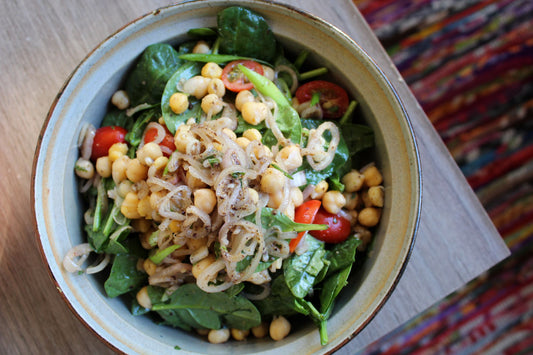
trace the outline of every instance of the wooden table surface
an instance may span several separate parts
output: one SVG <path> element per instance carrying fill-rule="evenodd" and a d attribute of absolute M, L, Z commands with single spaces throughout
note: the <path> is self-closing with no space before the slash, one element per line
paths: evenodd
<path fill-rule="evenodd" d="M 27 0 L 23 1 L 1 0 L 3 10 L 0 15 L 0 70 L 2 81 L 0 85 L 0 140 L 1 144 L 0 165 L 2 199 L 0 213 L 0 354 L 103 354 L 112 352 L 72 314 L 53 286 L 41 257 L 32 221 L 30 202 L 31 167 L 37 138 L 50 105 L 63 83 L 79 62 L 100 42 L 128 22 L 156 8 L 170 4 L 167 0 L 74 1 L 66 0 Z M 412 121 L 420 150 L 423 179 L 422 215 L 416 244 L 404 274 L 392 296 L 370 324 L 338 353 L 350 354 L 382 336 L 460 287 L 507 256 L 509 252 L 478 201 L 425 115 L 356 8 L 349 0 L 332 0 L 324 8 L 319 0 L 282 0 L 330 21 L 357 41 L 380 65 L 402 97 Z"/>

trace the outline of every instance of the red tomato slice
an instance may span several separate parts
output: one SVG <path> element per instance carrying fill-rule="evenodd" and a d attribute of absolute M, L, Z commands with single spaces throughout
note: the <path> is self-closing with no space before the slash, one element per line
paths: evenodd
<path fill-rule="evenodd" d="M 295 95 L 299 102 L 302 103 L 310 101 L 313 97 L 313 95 L 319 95 L 319 103 L 322 109 L 324 118 L 333 119 L 342 117 L 349 105 L 349 100 L 347 92 L 343 88 L 336 84 L 327 81 L 319 80 L 315 80 L 302 85 L 296 91 Z"/>
<path fill-rule="evenodd" d="M 318 239 L 327 243 L 338 243 L 342 242 L 346 240 L 350 234 L 351 230 L 351 226 L 350 221 L 345 218 L 338 215 L 331 214 L 324 209 L 320 208 L 317 213 L 314 219 L 313 224 L 324 224 L 328 225 L 328 229 L 319 231 L 308 231 L 312 236 Z"/>
<path fill-rule="evenodd" d="M 174 137 L 166 127 L 164 126 L 166 132 L 165 136 L 162 141 L 157 144 L 162 148 L 163 154 L 168 158 L 176 149 L 174 142 Z M 157 128 L 150 128 L 145 132 L 144 139 L 144 144 L 149 143 L 154 141 L 158 133 Z"/>
<path fill-rule="evenodd" d="M 127 130 L 121 127 L 117 126 L 105 126 L 99 128 L 96 130 L 93 142 L 92 149 L 91 159 L 95 161 L 100 157 L 108 155 L 108 151 L 111 146 L 116 143 L 125 143 L 125 135 L 127 134 Z"/>
<path fill-rule="evenodd" d="M 262 66 L 258 63 L 254 61 L 248 60 L 238 60 L 228 63 L 224 68 L 221 77 L 221 79 L 228 90 L 235 92 L 239 92 L 245 90 L 249 90 L 253 88 L 253 84 L 249 82 L 246 76 L 238 69 L 238 65 L 241 64 L 250 69 L 262 75 L 264 74 Z"/>
<path fill-rule="evenodd" d="M 295 214 L 294 221 L 298 223 L 304 223 L 309 224 L 313 222 L 318 211 L 321 205 L 321 200 L 310 200 L 305 202 L 301 205 L 295 209 Z M 292 239 L 289 244 L 291 254 L 295 250 L 300 241 L 306 232 L 299 232 L 296 238 Z"/>

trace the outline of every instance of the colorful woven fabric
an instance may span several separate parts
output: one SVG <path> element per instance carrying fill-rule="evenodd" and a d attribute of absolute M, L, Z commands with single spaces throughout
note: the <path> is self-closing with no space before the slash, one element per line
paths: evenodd
<path fill-rule="evenodd" d="M 484 206 L 512 253 L 511 257 L 395 331 L 366 348 L 361 354 L 533 354 L 533 2 L 529 0 L 353 0 L 383 44 Z"/>

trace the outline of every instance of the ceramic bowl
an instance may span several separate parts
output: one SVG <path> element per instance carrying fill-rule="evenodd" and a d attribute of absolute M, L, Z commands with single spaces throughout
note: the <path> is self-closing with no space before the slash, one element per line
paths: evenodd
<path fill-rule="evenodd" d="M 160 9 L 130 23 L 102 43 L 84 59 L 72 74 L 52 105 L 43 127 L 34 160 L 32 193 L 36 228 L 42 254 L 53 280 L 65 301 L 80 319 L 113 349 L 123 353 L 155 354 L 172 353 L 178 345 L 183 353 L 249 354 L 310 354 L 333 352 L 358 334 L 379 310 L 399 280 L 413 246 L 419 216 L 421 187 L 417 150 L 408 118 L 399 97 L 374 61 L 351 39 L 333 26 L 318 18 L 295 9 L 270 2 L 211 0 L 188 2 Z M 98 127 L 113 92 L 118 89 L 125 74 L 146 46 L 158 42 L 178 43 L 185 40 L 188 29 L 216 25 L 216 13 L 232 4 L 246 6 L 263 15 L 280 41 L 292 50 L 306 49 L 311 52 L 311 59 L 326 66 L 359 103 L 365 122 L 374 129 L 376 138 L 375 159 L 383 173 L 386 199 L 381 222 L 377 230 L 372 251 L 341 294 L 328 324 L 329 344 L 321 347 L 317 328 L 311 323 L 294 325 L 295 330 L 284 340 L 277 342 L 265 339 L 214 345 L 193 334 L 155 324 L 150 318 L 132 316 L 125 301 L 106 297 L 102 281 L 97 276 L 69 274 L 62 267 L 62 259 L 71 247 L 85 241 L 81 230 L 82 211 L 73 167 L 78 155 L 77 137 L 82 126 L 89 122 Z"/>

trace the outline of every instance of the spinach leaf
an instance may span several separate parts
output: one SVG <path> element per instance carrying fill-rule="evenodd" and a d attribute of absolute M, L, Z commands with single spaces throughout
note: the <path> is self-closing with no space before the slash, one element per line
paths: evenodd
<path fill-rule="evenodd" d="M 275 57 L 277 43 L 274 35 L 265 19 L 260 15 L 248 9 L 242 7 L 234 6 L 220 11 L 217 16 L 218 33 L 220 38 L 220 49 L 221 53 L 232 54 L 264 60 L 270 63 Z"/>
<path fill-rule="evenodd" d="M 209 62 L 213 62 L 218 64 L 222 64 L 238 60 L 251 60 L 256 61 L 263 64 L 268 65 L 268 63 L 264 61 L 258 60 L 257 58 L 245 57 L 236 55 L 226 54 L 216 54 L 210 53 L 206 54 L 200 53 L 188 53 L 179 56 L 179 58 L 184 60 L 205 63 Z"/>
<path fill-rule="evenodd" d="M 119 254 L 115 256 L 109 277 L 104 284 L 104 288 L 108 296 L 112 298 L 129 292 L 138 288 L 143 284 L 147 282 L 147 275 L 137 269 L 137 264 L 138 258 L 136 255 L 128 254 Z"/>
<path fill-rule="evenodd" d="M 107 126 L 119 126 L 124 128 L 128 131 L 130 130 L 134 122 L 132 118 L 127 115 L 125 110 L 120 110 L 115 108 L 111 108 L 106 114 L 103 119 L 100 126 L 102 127 Z"/>
<path fill-rule="evenodd" d="M 301 255 L 294 254 L 285 260 L 283 266 L 283 271 L 287 285 L 295 297 L 299 298 L 304 298 L 312 290 L 316 277 L 318 276 L 325 264 L 323 259 L 326 252 L 325 250 L 324 243 L 316 239 L 309 235 L 305 236 L 308 249 Z"/>
<path fill-rule="evenodd" d="M 178 91 L 177 86 L 180 81 L 185 80 L 197 75 L 201 72 L 201 64 L 197 62 L 186 62 L 177 70 L 167 82 L 161 97 L 161 109 L 166 126 L 172 134 L 175 134 L 177 127 L 192 117 L 198 118 L 201 112 L 200 100 L 196 99 L 189 95 L 189 108 L 184 112 L 180 114 L 177 114 L 172 111 L 169 104 L 170 97 Z"/>
<path fill-rule="evenodd" d="M 375 139 L 373 130 L 369 126 L 358 124 L 346 123 L 341 126 L 342 135 L 345 141 L 349 151 L 352 158 L 362 151 L 366 149 L 371 148 L 375 145 L 374 140 Z"/>
<path fill-rule="evenodd" d="M 292 231 L 297 232 L 313 230 L 324 230 L 328 228 L 328 226 L 323 224 L 315 224 L 297 223 L 290 219 L 289 217 L 278 211 L 268 207 L 264 207 L 261 212 L 261 221 L 263 228 L 267 229 L 275 228 L 279 228 L 283 232 L 290 232 Z"/>
<path fill-rule="evenodd" d="M 150 122 L 155 121 L 160 117 L 160 112 L 157 106 L 140 112 L 129 132 L 126 134 L 125 139 L 130 145 L 130 151 L 134 153 L 139 145 L 140 145 L 144 131 L 146 127 Z"/>
<path fill-rule="evenodd" d="M 136 65 L 131 73 L 128 77 L 125 84 L 125 89 L 129 96 L 132 107 L 145 103 L 150 104 L 160 103 L 160 99 L 167 82 L 175 71 L 182 65 L 183 61 L 179 58 L 179 54 L 170 44 L 158 43 L 149 46 L 144 50 Z"/>
<path fill-rule="evenodd" d="M 173 311 L 172 316 L 178 319 L 177 326 L 185 324 L 193 328 L 219 329 L 223 324 L 230 328 L 247 329 L 259 325 L 261 321 L 261 316 L 256 307 L 248 300 L 241 296 L 223 292 L 213 293 L 207 293 L 198 288 L 197 284 L 186 284 L 177 289 L 170 297 L 169 301 L 165 303 L 155 304 L 152 309 L 158 312 L 165 311 Z M 164 319 L 169 322 L 168 316 Z"/>
<path fill-rule="evenodd" d="M 335 299 L 342 289 L 342 288 L 346 286 L 348 277 L 352 268 L 352 263 L 350 265 L 328 278 L 324 282 L 319 296 L 321 307 L 321 312 L 324 314 L 330 314 L 333 307 L 334 301 Z"/>
<path fill-rule="evenodd" d="M 301 304 L 301 299 L 295 297 L 288 287 L 283 274 L 281 274 L 272 281 L 271 288 L 271 294 L 267 297 L 261 300 L 254 301 L 255 306 L 256 305 L 263 317 L 267 317 L 275 315 L 282 315 L 286 316 L 298 313 L 308 315 L 309 312 L 307 308 Z"/>
<path fill-rule="evenodd" d="M 332 249 L 328 250 L 326 255 L 326 259 L 330 262 L 327 275 L 330 275 L 353 264 L 355 260 L 356 251 L 358 246 L 362 243 L 360 239 L 354 235 L 351 235 L 348 239 L 341 243 L 335 244 Z"/>

